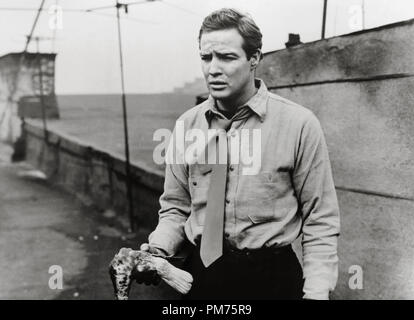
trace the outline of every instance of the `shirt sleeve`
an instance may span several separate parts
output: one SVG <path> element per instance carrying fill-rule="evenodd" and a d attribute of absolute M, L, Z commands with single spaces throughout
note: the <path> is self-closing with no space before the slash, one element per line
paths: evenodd
<path fill-rule="evenodd" d="M 329 299 L 329 292 L 335 289 L 338 276 L 338 267 L 337 244 L 340 228 L 339 208 L 334 184 L 331 169 L 327 146 L 321 126 L 317 118 L 312 113 L 303 126 L 299 137 L 295 167 L 293 177 L 294 186 L 303 217 L 303 238 L 302 242 L 304 282 L 304 298 L 313 299 Z"/>
<path fill-rule="evenodd" d="M 149 236 L 149 244 L 154 247 L 162 250 L 168 255 L 175 255 L 179 250 L 186 238 L 184 228 L 186 222 L 191 212 L 191 201 L 188 186 L 188 171 L 184 159 L 184 151 L 179 148 L 180 143 L 176 143 L 176 131 L 174 128 L 166 154 L 166 163 L 164 187 L 164 191 L 160 198 L 160 209 L 158 213 L 159 217 L 158 225 L 155 229 Z"/>

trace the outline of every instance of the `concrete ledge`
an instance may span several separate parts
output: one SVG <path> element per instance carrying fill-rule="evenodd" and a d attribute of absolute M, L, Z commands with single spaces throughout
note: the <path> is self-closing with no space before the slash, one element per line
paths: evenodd
<path fill-rule="evenodd" d="M 270 88 L 289 87 L 317 83 L 341 81 L 359 81 L 382 77 L 388 78 L 412 76 L 414 72 L 414 43 L 412 39 L 414 35 L 414 20 L 406 21 L 373 29 L 304 44 L 281 50 L 266 53 L 263 60 L 259 65 L 257 72 Z"/>
<path fill-rule="evenodd" d="M 129 224 L 125 179 L 125 162 L 123 158 L 67 135 L 62 132 L 47 130 L 47 134 L 38 122 L 27 120 L 23 127 L 26 137 L 25 151 L 27 161 L 44 172 L 52 182 L 60 185 L 69 192 L 85 199 L 89 199 L 99 208 L 103 210 L 110 208 L 117 212 L 121 224 L 128 228 Z M 151 168 L 138 162 L 132 162 L 131 167 L 131 172 L 133 188 L 134 214 L 134 222 L 137 227 L 154 228 L 158 220 L 158 201 L 163 189 L 164 176 Z"/>
<path fill-rule="evenodd" d="M 402 78 L 383 81 L 374 81 L 359 83 L 326 84 L 300 87 L 292 89 L 277 89 L 275 93 L 309 108 L 315 113 L 322 125 L 329 149 L 336 186 L 349 189 L 357 189 L 363 192 L 375 193 L 408 199 L 414 199 L 414 135 L 414 113 L 413 104 L 414 78 Z"/>

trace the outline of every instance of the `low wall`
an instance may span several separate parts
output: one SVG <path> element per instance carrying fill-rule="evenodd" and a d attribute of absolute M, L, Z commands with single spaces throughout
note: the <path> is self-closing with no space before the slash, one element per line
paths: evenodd
<path fill-rule="evenodd" d="M 103 210 L 109 208 L 114 209 L 119 215 L 119 220 L 125 227 L 129 226 L 128 204 L 126 200 L 125 164 L 124 159 L 91 145 L 87 145 L 81 141 L 57 131 L 47 131 L 48 141 L 45 140 L 45 133 L 42 127 L 36 123 L 29 120 L 24 125 L 26 153 L 26 160 L 33 165 L 43 171 L 51 182 L 60 185 L 66 190 L 81 198 L 90 199 L 99 208 Z M 136 228 L 154 228 L 157 222 L 158 201 L 163 189 L 163 176 L 142 164 L 131 163 L 131 176 L 133 191 L 134 221 Z"/>

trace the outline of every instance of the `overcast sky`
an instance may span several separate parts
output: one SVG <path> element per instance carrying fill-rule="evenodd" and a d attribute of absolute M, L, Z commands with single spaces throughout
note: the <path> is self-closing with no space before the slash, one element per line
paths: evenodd
<path fill-rule="evenodd" d="M 223 7 L 233 7 L 250 13 L 263 32 L 263 51 L 266 52 L 283 48 L 289 33 L 299 33 L 303 42 L 318 40 L 321 35 L 321 28 L 323 0 L 164 0 L 151 2 L 130 7 L 128 17 L 135 20 L 122 20 L 122 37 L 124 45 L 124 51 L 126 75 L 126 91 L 130 93 L 149 93 L 170 91 L 186 82 L 201 76 L 197 39 L 198 31 L 204 16 L 216 9 Z M 54 50 L 58 53 L 56 69 L 56 94 L 81 93 L 120 93 L 119 61 L 115 9 L 100 10 L 98 14 L 64 11 L 62 19 L 61 29 L 57 29 Z M 0 10 L 0 55 L 23 50 L 26 36 L 30 31 L 36 11 L 10 11 Z M 414 0 L 364 0 L 365 28 L 370 28 L 390 23 L 414 18 Z M 328 0 L 327 25 L 326 33 L 327 37 L 343 34 L 361 29 L 362 23 L 360 12 L 363 0 Z M 46 0 L 45 9 L 49 8 L 57 2 L 63 9 L 84 9 L 114 4 L 115 0 Z M 49 26 L 52 16 L 46 10 L 42 14 L 34 34 L 45 37 L 52 37 L 54 33 Z M 0 0 L 0 7 L 38 8 L 41 0 Z M 52 40 L 43 40 L 40 45 L 41 51 L 50 52 L 54 46 Z M 35 51 L 37 46 L 32 44 L 29 49 Z"/>

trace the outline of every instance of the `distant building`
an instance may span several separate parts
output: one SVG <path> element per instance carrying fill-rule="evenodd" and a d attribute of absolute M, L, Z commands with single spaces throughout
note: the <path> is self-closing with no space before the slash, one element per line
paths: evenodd
<path fill-rule="evenodd" d="M 41 101 L 43 100 L 45 104 L 45 112 L 47 117 L 59 117 L 55 93 L 55 60 L 56 54 L 16 53 L 10 53 L 0 57 L 0 140 L 13 143 L 19 138 L 21 130 L 21 121 L 20 117 L 41 117 Z M 40 100 L 41 90 L 44 98 Z"/>
<path fill-rule="evenodd" d="M 209 91 L 208 90 L 205 81 L 203 78 L 197 78 L 190 82 L 187 82 L 182 86 L 174 89 L 173 93 L 196 95 L 198 95 Z"/>

